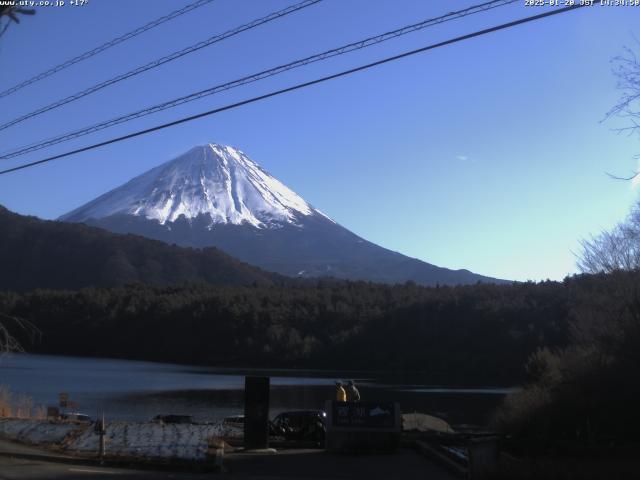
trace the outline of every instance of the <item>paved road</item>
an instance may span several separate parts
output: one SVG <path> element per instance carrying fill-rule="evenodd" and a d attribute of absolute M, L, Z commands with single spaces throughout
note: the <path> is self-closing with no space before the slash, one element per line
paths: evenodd
<path fill-rule="evenodd" d="M 210 479 L 213 475 L 207 474 L 176 472 L 162 472 L 147 470 L 138 470 L 119 468 L 104 468 L 79 462 L 74 463 L 74 459 L 63 455 L 59 455 L 40 449 L 11 442 L 0 440 L 0 480 L 56 480 L 61 479 L 104 480 L 112 478 L 120 480 L 144 480 L 156 479 L 160 480 L 171 479 L 187 480 Z"/>
<path fill-rule="evenodd" d="M 243 454 L 227 455 L 225 459 L 225 466 L 229 472 L 229 478 L 255 479 L 260 480 L 272 479 L 284 480 L 303 479 L 308 480 L 347 479 L 386 480 L 394 479 L 411 480 L 453 480 L 458 478 L 421 455 L 411 450 L 404 450 L 391 454 L 359 454 L 361 455 L 327 453 L 321 450 L 291 450 L 271 455 L 247 455 Z"/>
<path fill-rule="evenodd" d="M 123 480 L 172 479 L 183 480 L 209 479 L 213 478 L 241 480 L 295 480 L 353 479 L 384 480 L 399 478 L 406 480 L 420 479 L 441 480 L 452 480 L 456 478 L 414 451 L 402 450 L 396 454 L 377 455 L 339 455 L 329 454 L 319 450 L 290 450 L 271 455 L 229 454 L 225 457 L 225 467 L 227 472 L 223 474 L 209 473 L 166 472 L 117 468 L 103 468 L 98 466 L 69 463 L 69 459 L 62 457 L 54 458 L 38 457 L 38 455 L 51 455 L 41 450 L 0 440 L 0 480 L 64 480 L 68 479 L 99 480 L 112 479 Z M 8 457 L 8 453 L 15 453 L 16 457 Z"/>
<path fill-rule="evenodd" d="M 212 474 L 189 474 L 173 472 L 139 471 L 115 468 L 100 468 L 91 466 L 64 464 L 18 459 L 0 458 L 0 480 L 60 480 L 65 479 L 102 480 L 113 478 L 122 480 L 179 479 L 190 480 L 201 479 L 212 479 Z"/>

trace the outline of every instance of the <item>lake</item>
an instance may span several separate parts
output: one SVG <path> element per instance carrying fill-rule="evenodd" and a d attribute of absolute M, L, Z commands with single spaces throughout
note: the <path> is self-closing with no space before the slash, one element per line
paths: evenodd
<path fill-rule="evenodd" d="M 159 414 L 191 414 L 199 421 L 216 421 L 226 416 L 243 413 L 244 375 L 265 375 L 271 378 L 270 404 L 272 417 L 284 410 L 323 408 L 324 401 L 334 398 L 336 379 L 354 379 L 360 390 L 363 400 L 399 401 L 403 412 L 422 412 L 442 417 L 454 424 L 486 424 L 492 411 L 513 388 L 451 388 L 422 384 L 418 377 L 408 380 L 376 374 L 299 370 L 230 369 L 123 360 L 23 354 L 0 356 L 0 385 L 6 385 L 16 394 L 27 394 L 40 406 L 57 406 L 59 392 L 68 393 L 70 400 L 79 404 L 74 410 L 94 416 L 97 411 L 104 411 L 110 420 L 148 420 Z"/>

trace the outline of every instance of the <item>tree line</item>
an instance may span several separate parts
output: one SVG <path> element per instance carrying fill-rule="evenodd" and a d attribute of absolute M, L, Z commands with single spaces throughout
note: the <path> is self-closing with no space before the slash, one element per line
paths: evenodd
<path fill-rule="evenodd" d="M 237 286 L 196 283 L 166 286 L 140 284 L 110 288 L 88 288 L 75 291 L 44 290 L 0 293 L 0 311 L 32 323 L 42 334 L 35 340 L 23 339 L 30 351 L 57 354 L 113 357 L 223 366 L 266 367 L 291 367 L 422 372 L 429 381 L 442 383 L 511 385 L 524 379 L 526 359 L 542 346 L 559 347 L 567 342 L 577 279 L 564 282 L 523 283 L 510 285 L 481 284 L 453 287 L 421 287 L 411 283 L 392 286 L 361 282 L 322 280 L 285 286 L 269 285 Z"/>

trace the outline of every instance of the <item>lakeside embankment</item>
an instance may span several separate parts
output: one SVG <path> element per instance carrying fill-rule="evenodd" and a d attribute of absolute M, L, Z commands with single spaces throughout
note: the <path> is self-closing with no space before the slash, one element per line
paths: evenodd
<path fill-rule="evenodd" d="M 145 460 L 186 461 L 206 462 L 210 444 L 216 439 L 237 436 L 238 432 L 221 424 L 206 425 L 196 424 L 165 424 L 152 422 L 142 423 L 117 421 L 106 424 L 106 455 L 111 458 L 125 458 Z M 80 456 L 97 456 L 100 436 L 95 433 L 93 424 L 29 419 L 9 419 L 0 419 L 0 438 L 50 449 L 59 452 Z"/>

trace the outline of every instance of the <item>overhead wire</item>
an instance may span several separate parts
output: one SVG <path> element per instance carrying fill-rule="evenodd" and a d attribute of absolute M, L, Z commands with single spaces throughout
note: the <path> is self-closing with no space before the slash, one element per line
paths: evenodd
<path fill-rule="evenodd" d="M 292 5 L 222 33 L 213 36 L 205 40 L 160 58 L 122 74 L 92 86 L 86 89 L 71 95 L 0 125 L 0 131 L 47 112 L 87 96 L 105 88 L 165 64 L 229 38 L 313 5 L 323 0 L 305 0 Z"/>
<path fill-rule="evenodd" d="M 13 158 L 77 138 L 139 118 L 206 97 L 221 92 L 271 77 L 299 67 L 369 47 L 416 31 L 470 15 L 483 12 L 514 3 L 520 0 L 494 0 L 425 20 L 336 48 L 325 51 L 247 76 L 158 104 L 96 124 L 71 131 L 46 140 L 16 148 L 6 153 L 0 154 L 0 160 Z"/>
<path fill-rule="evenodd" d="M 254 97 L 238 102 L 190 116 L 107 140 L 70 151 L 0 171 L 0 175 L 6 174 L 46 163 L 140 136 L 205 117 L 297 90 L 345 76 L 404 58 L 445 46 L 467 40 L 498 31 L 579 9 L 590 4 L 573 4 L 575 5 L 555 9 L 535 15 L 508 22 L 412 50 L 376 61 L 326 76 Z"/>
<path fill-rule="evenodd" d="M 214 1 L 215 0 L 198 0 L 146 24 L 83 53 L 51 68 L 0 92 L 0 98 L 10 95 L 27 86 L 42 80 L 59 72 L 71 66 L 101 53 L 112 47 L 124 42 L 160 25 Z"/>

